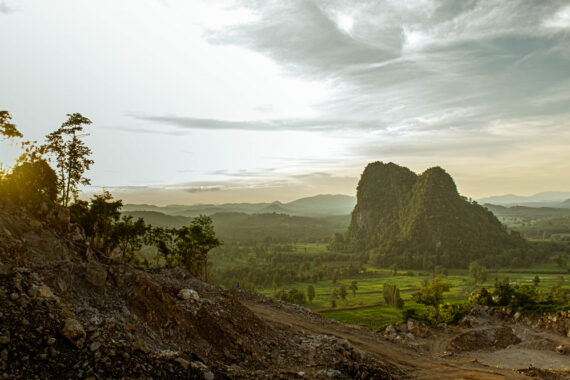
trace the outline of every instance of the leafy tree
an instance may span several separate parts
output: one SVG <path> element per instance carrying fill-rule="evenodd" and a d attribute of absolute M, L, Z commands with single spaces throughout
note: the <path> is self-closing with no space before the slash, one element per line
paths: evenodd
<path fill-rule="evenodd" d="M 537 287 L 539 285 L 540 281 L 540 279 L 538 275 L 535 275 L 532 281 L 535 287 Z"/>
<path fill-rule="evenodd" d="M 120 211 L 122 204 L 121 200 L 114 201 L 111 193 L 107 191 L 101 194 L 94 195 L 90 202 L 77 200 L 69 207 L 70 211 L 71 221 L 82 227 L 86 236 L 90 238 L 93 246 L 100 249 L 108 247 L 109 238 L 112 227 L 115 222 L 119 221 L 121 215 Z"/>
<path fill-rule="evenodd" d="M 383 289 L 383 293 L 384 301 L 389 305 L 398 309 L 402 309 L 404 305 L 404 302 L 400 295 L 399 289 L 396 285 L 390 284 L 384 284 Z"/>
<path fill-rule="evenodd" d="M 339 296 L 339 292 L 337 288 L 334 288 L 331 294 L 331 306 L 332 308 L 336 308 L 336 300 L 337 300 Z"/>
<path fill-rule="evenodd" d="M 313 302 L 312 301 L 315 297 L 315 290 L 313 286 L 311 285 L 310 284 L 307 288 L 307 296 L 309 300 L 309 302 Z"/>
<path fill-rule="evenodd" d="M 443 298 L 443 293 L 449 291 L 451 284 L 447 282 L 442 281 L 442 275 L 438 275 L 429 285 L 424 287 L 417 292 L 411 295 L 415 302 L 434 308 L 436 321 L 439 322 L 439 309 L 441 302 Z"/>
<path fill-rule="evenodd" d="M 57 177 L 53 170 L 45 160 L 39 160 L 37 161 L 19 163 L 2 181 L 1 188 L 1 192 L 5 194 L 6 198 L 14 202 L 22 204 L 26 203 L 32 207 L 38 207 L 42 203 L 49 205 L 53 204 L 57 197 Z"/>
<path fill-rule="evenodd" d="M 349 291 L 350 289 L 353 293 L 353 295 L 354 297 L 356 292 L 358 289 L 357 282 L 356 280 L 352 280 L 351 285 L 349 287 Z"/>
<path fill-rule="evenodd" d="M 567 261 L 566 259 L 563 255 L 559 255 L 554 258 L 555 263 L 561 268 L 562 268 L 566 267 L 566 263 Z"/>
<path fill-rule="evenodd" d="M 474 278 L 475 284 L 484 282 L 487 278 L 488 274 L 487 269 L 483 266 L 481 266 L 478 262 L 474 261 L 472 262 L 471 262 L 469 266 L 469 270 L 470 276 Z"/>
<path fill-rule="evenodd" d="M 560 276 L 556 276 L 553 281 L 554 281 L 555 285 L 555 288 L 560 288 L 564 283 L 565 282 L 564 277 Z"/>
<path fill-rule="evenodd" d="M 71 195 L 76 195 L 77 191 L 77 186 L 80 184 L 86 185 L 90 184 L 90 180 L 84 176 L 85 171 L 89 169 L 93 162 L 89 157 L 91 153 L 91 149 L 80 139 L 83 129 L 83 125 L 90 125 L 92 121 L 78 113 L 73 114 L 68 114 L 68 120 L 62 124 L 60 128 L 46 136 L 47 143 L 46 148 L 49 153 L 53 154 L 56 164 L 58 170 L 59 180 L 58 184 L 62 205 L 67 207 L 70 201 Z"/>
<path fill-rule="evenodd" d="M 160 227 L 150 227 L 145 234 L 145 244 L 157 247 L 158 253 L 155 260 L 158 265 L 159 258 L 162 256 L 168 265 L 174 265 L 176 260 L 175 242 L 176 236 L 176 230 Z"/>
<path fill-rule="evenodd" d="M 340 297 L 343 301 L 346 301 L 346 297 L 348 293 L 345 285 L 341 285 L 338 293 Z"/>
<path fill-rule="evenodd" d="M 17 129 L 15 124 L 11 123 L 12 117 L 8 111 L 0 111 L 0 134 L 4 139 L 21 138 L 23 137 L 23 134 Z"/>
<path fill-rule="evenodd" d="M 143 241 L 145 235 L 149 229 L 149 227 L 145 225 L 144 220 L 141 218 L 133 222 L 133 216 L 123 216 L 120 221 L 113 224 L 110 234 L 109 241 L 111 246 L 118 246 L 121 251 L 123 257 L 132 262 L 136 262 L 135 252 L 141 248 L 144 240 Z"/>
<path fill-rule="evenodd" d="M 212 220 L 209 216 L 201 215 L 198 217 L 194 218 L 190 226 L 186 226 L 182 227 L 176 231 L 177 236 L 176 239 L 177 248 L 180 261 L 185 268 L 194 273 L 198 274 L 204 271 L 204 281 L 208 281 L 207 265 L 208 261 L 207 252 L 223 243 L 216 237 L 213 226 Z"/>
<path fill-rule="evenodd" d="M 447 268 L 444 267 L 440 265 L 436 265 L 433 270 L 434 276 L 436 276 L 440 275 L 440 274 L 444 276 L 448 276 L 448 272 Z"/>
<path fill-rule="evenodd" d="M 399 264 L 395 263 L 391 265 L 390 264 L 390 268 L 392 271 L 392 275 L 397 275 L 398 271 L 398 265 Z"/>
<path fill-rule="evenodd" d="M 508 277 L 501 282 L 499 281 L 495 282 L 493 294 L 493 298 L 497 306 L 508 306 L 512 300 L 515 290 L 514 288 L 510 286 L 510 282 Z"/>

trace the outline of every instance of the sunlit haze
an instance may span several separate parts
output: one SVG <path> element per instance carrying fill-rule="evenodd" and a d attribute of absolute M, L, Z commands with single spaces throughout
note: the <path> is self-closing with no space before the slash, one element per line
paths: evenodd
<path fill-rule="evenodd" d="M 570 191 L 570 7 L 567 1 L 323 1 L 41 0 L 0 0 L 0 110 L 8 110 L 27 139 L 41 139 L 64 121 L 68 113 L 79 112 L 93 121 L 84 140 L 92 149 L 95 163 L 87 175 L 93 182 L 86 192 L 100 192 L 104 187 L 127 203 L 182 204 L 289 200 L 321 193 L 353 194 L 363 168 L 371 161 L 391 161 L 419 172 L 439 164 L 455 178 L 461 194 L 476 198 L 507 193 L 526 195 L 547 190 Z M 12 164 L 19 150 L 2 145 L 1 162 Z"/>

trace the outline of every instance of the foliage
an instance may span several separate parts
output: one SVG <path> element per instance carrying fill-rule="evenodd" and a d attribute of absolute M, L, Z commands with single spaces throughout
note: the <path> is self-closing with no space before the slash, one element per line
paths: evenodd
<path fill-rule="evenodd" d="M 397 286 L 392 284 L 384 284 L 383 289 L 383 293 L 384 301 L 389 305 L 398 309 L 402 309 L 404 305 L 404 302 L 400 295 L 400 292 Z"/>
<path fill-rule="evenodd" d="M 135 252 L 141 248 L 143 244 L 145 235 L 149 229 L 145 224 L 143 219 L 139 219 L 133 222 L 133 218 L 130 216 L 123 216 L 120 220 L 115 222 L 112 226 L 109 238 L 108 245 L 119 248 L 123 257 L 130 262 L 136 263 L 137 259 Z"/>
<path fill-rule="evenodd" d="M 469 307 L 469 303 L 460 302 L 462 303 L 446 303 L 441 305 L 439 315 L 439 321 L 444 323 L 451 324 L 455 324 L 459 322 L 466 314 Z M 438 322 L 435 320 L 430 320 L 431 323 Z"/>
<path fill-rule="evenodd" d="M 38 161 L 24 162 L 19 164 L 8 174 L 0 178 L 0 193 L 4 199 L 17 204 L 26 204 L 33 208 L 40 207 L 41 204 L 48 206 L 54 203 L 57 197 L 57 177 L 53 170 L 45 160 L 36 160 Z"/>
<path fill-rule="evenodd" d="M 309 302 L 313 302 L 312 301 L 315 297 L 315 288 L 311 285 L 310 284 L 307 288 L 307 297 L 309 300 Z"/>
<path fill-rule="evenodd" d="M 501 282 L 497 281 L 492 294 L 482 287 L 477 294 L 469 299 L 470 304 L 507 307 L 527 313 L 534 313 L 551 312 L 563 310 L 567 310 L 570 305 L 570 289 L 553 286 L 548 293 L 538 290 L 537 286 L 526 284 L 519 287 L 510 284 L 507 278 Z"/>
<path fill-rule="evenodd" d="M 339 288 L 338 293 L 340 298 L 344 301 L 346 301 L 346 297 L 348 293 L 345 285 L 341 285 Z"/>
<path fill-rule="evenodd" d="M 353 296 L 357 295 L 356 294 L 357 289 L 358 291 L 358 285 L 357 287 L 358 282 L 356 280 L 352 280 L 350 285 L 349 287 L 349 291 L 350 289 L 353 293 Z"/>
<path fill-rule="evenodd" d="M 105 191 L 104 193 L 96 195 L 89 201 L 77 200 L 69 207 L 70 210 L 71 222 L 75 223 L 81 227 L 85 233 L 86 237 L 90 238 L 92 245 L 97 248 L 111 248 L 110 235 L 114 223 L 118 222 L 120 218 L 120 210 L 122 206 L 122 201 L 118 200 L 114 201 L 111 193 Z"/>
<path fill-rule="evenodd" d="M 492 213 L 476 203 L 460 196 L 452 177 L 439 167 L 431 168 L 418 175 L 403 167 L 390 163 L 375 162 L 368 165 L 361 176 L 357 191 L 357 203 L 346 235 L 354 252 L 368 251 L 371 255 L 371 261 L 375 266 L 387 267 L 396 264 L 401 267 L 429 270 L 439 265 L 449 268 L 466 268 L 471 261 L 477 261 L 488 266 L 511 265 L 515 262 L 522 265 L 540 261 L 544 258 L 537 253 L 515 232 L 508 232 Z"/>
<path fill-rule="evenodd" d="M 447 282 L 442 281 L 442 275 L 435 278 L 430 284 L 424 287 L 417 292 L 412 295 L 412 298 L 418 303 L 423 304 L 427 306 L 432 307 L 435 313 L 435 317 L 436 321 L 439 321 L 439 308 L 443 298 L 443 293 L 449 291 L 451 284 Z"/>
<path fill-rule="evenodd" d="M 533 283 L 535 287 L 539 285 L 540 281 L 540 279 L 538 275 L 535 275 L 533 279 Z"/>
<path fill-rule="evenodd" d="M 179 263 L 189 271 L 198 275 L 204 272 L 204 281 L 208 281 L 207 265 L 208 261 L 208 252 L 223 243 L 215 235 L 211 217 L 205 215 L 201 215 L 195 218 L 189 226 L 185 226 L 175 231 L 176 235 L 175 244 Z"/>
<path fill-rule="evenodd" d="M 306 297 L 304 293 L 303 292 L 296 289 L 292 289 L 288 291 L 282 290 L 277 291 L 274 295 L 275 298 L 282 300 L 286 302 L 297 304 L 302 304 L 306 303 Z"/>
<path fill-rule="evenodd" d="M 90 184 L 90 180 L 84 176 L 85 171 L 89 169 L 93 162 L 89 157 L 91 150 L 80 138 L 80 134 L 83 130 L 83 125 L 88 125 L 92 123 L 89 119 L 78 113 L 68 114 L 68 120 L 63 123 L 60 128 L 46 136 L 47 143 L 46 146 L 47 152 L 51 153 L 55 160 L 59 178 L 58 185 L 62 206 L 68 206 L 72 194 L 76 197 L 79 184 L 87 185 Z"/>
<path fill-rule="evenodd" d="M 476 261 L 472 261 L 469 266 L 469 270 L 470 276 L 474 279 L 475 283 L 475 284 L 484 282 L 487 278 L 488 272 L 487 274 L 487 269 L 483 266 L 482 266 Z"/>
<path fill-rule="evenodd" d="M 11 123 L 12 117 L 8 111 L 2 110 L 4 111 L 0 111 L 0 135 L 5 139 L 22 138 L 23 134 L 18 130 L 15 124 Z"/>

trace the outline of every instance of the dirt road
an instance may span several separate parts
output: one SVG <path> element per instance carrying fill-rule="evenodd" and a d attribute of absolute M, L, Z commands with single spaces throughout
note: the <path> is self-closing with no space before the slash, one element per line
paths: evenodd
<path fill-rule="evenodd" d="M 528 377 L 511 370 L 489 367 L 471 359 L 461 359 L 441 358 L 411 349 L 401 345 L 389 342 L 381 336 L 363 327 L 342 324 L 323 318 L 315 318 L 313 313 L 304 313 L 286 305 L 272 304 L 261 304 L 253 300 L 241 300 L 259 317 L 270 325 L 299 329 L 308 334 L 322 334 L 333 335 L 343 339 L 346 339 L 356 347 L 380 360 L 398 367 L 405 371 L 410 378 L 425 379 L 515 379 Z"/>

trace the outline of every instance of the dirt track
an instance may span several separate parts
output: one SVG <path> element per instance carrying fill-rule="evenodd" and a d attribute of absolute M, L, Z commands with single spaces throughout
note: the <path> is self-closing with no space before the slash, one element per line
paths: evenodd
<path fill-rule="evenodd" d="M 269 324 L 288 328 L 295 327 L 309 334 L 327 334 L 346 339 L 356 347 L 385 362 L 397 366 L 406 372 L 409 377 L 421 379 L 506 379 L 529 378 L 511 370 L 489 367 L 471 359 L 446 359 L 415 351 L 404 346 L 392 343 L 380 336 L 363 327 L 342 324 L 324 319 L 311 318 L 292 308 L 276 304 L 261 304 L 253 300 L 242 300 L 246 306 L 252 310 L 257 316 Z"/>

